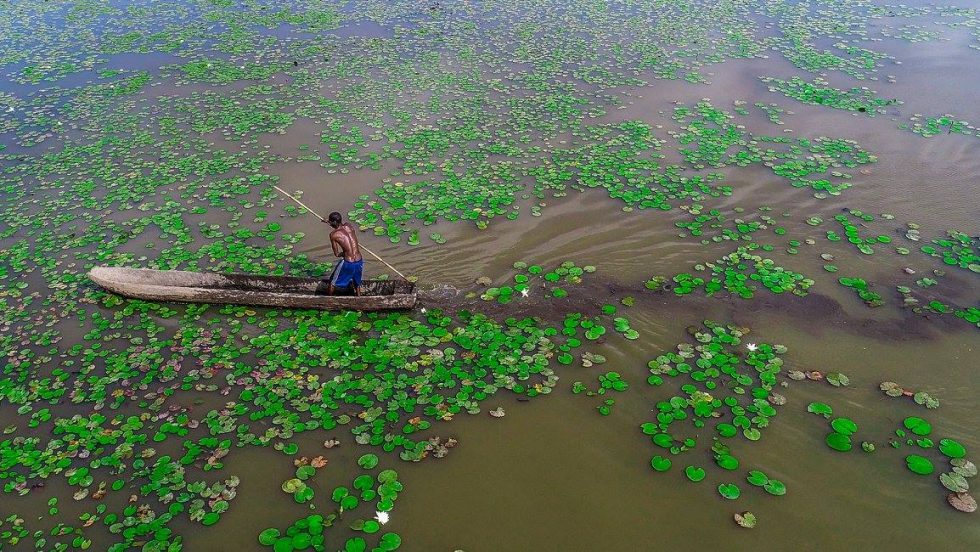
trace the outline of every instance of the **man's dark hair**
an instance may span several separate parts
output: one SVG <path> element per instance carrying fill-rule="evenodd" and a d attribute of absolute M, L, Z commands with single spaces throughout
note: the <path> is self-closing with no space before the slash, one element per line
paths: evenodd
<path fill-rule="evenodd" d="M 328 222 L 335 224 L 340 224 L 342 221 L 342 215 L 338 212 L 331 212 L 328 216 Z"/>

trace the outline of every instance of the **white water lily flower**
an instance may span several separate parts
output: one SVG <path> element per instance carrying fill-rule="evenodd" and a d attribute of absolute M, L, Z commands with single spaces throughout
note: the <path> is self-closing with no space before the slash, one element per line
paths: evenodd
<path fill-rule="evenodd" d="M 522 289 L 521 292 L 522 297 L 528 297 L 529 293 L 529 290 L 527 289 Z"/>
<path fill-rule="evenodd" d="M 380 524 L 385 525 L 389 520 L 390 516 L 389 512 L 377 511 L 375 518 Z"/>
<path fill-rule="evenodd" d="M 757 350 L 757 345 L 753 343 L 748 343 L 746 346 L 747 349 L 751 352 L 753 352 Z"/>
<path fill-rule="evenodd" d="M 424 307 L 421 308 L 421 313 L 426 313 L 426 308 Z"/>

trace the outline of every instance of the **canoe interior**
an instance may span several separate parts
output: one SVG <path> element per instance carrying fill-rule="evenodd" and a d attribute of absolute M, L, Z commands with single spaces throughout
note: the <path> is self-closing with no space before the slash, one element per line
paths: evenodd
<path fill-rule="evenodd" d="M 95 267 L 90 274 L 92 279 L 103 286 L 117 284 L 143 286 L 159 286 L 179 288 L 201 288 L 215 290 L 251 292 L 265 292 L 304 295 L 326 295 L 327 285 L 322 279 L 284 276 L 269 276 L 245 274 L 224 274 L 209 272 L 166 271 L 110 267 Z M 414 294 L 416 286 L 410 282 L 399 280 L 367 280 L 362 283 L 362 297 L 371 297 Z"/>

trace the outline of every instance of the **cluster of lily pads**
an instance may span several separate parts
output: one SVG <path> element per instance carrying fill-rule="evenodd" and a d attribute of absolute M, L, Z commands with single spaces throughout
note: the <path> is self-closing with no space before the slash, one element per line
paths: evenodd
<path fill-rule="evenodd" d="M 915 391 L 906 389 L 894 382 L 887 381 L 881 383 L 879 387 L 881 391 L 890 397 L 911 397 L 916 404 L 923 406 L 929 409 L 934 409 L 939 407 L 940 403 L 939 399 L 924 391 Z"/>
<path fill-rule="evenodd" d="M 748 221 L 742 218 L 736 218 L 731 221 L 731 228 L 726 228 L 727 217 L 715 208 L 705 212 L 692 213 L 692 218 L 687 221 L 681 221 L 675 222 L 675 226 L 687 230 L 687 234 L 681 234 L 680 237 L 687 237 L 687 235 L 698 237 L 704 236 L 706 228 L 715 234 L 709 238 L 702 239 L 702 244 L 706 245 L 713 242 L 745 240 L 749 241 L 753 240 L 753 234 L 760 230 L 766 229 L 769 222 L 767 215 L 762 215 L 764 221 Z M 743 211 L 740 207 L 737 212 Z"/>
<path fill-rule="evenodd" d="M 773 260 L 752 253 L 761 247 L 756 244 L 751 244 L 740 248 L 714 262 L 694 265 L 696 271 L 711 271 L 711 279 L 697 277 L 689 273 L 679 273 L 672 278 L 676 285 L 673 290 L 676 295 L 686 295 L 699 288 L 703 288 L 705 293 L 710 296 L 722 290 L 746 299 L 753 297 L 757 287 L 754 283 L 758 283 L 773 293 L 778 294 L 788 292 L 804 297 L 814 281 L 802 275 L 777 265 Z"/>
<path fill-rule="evenodd" d="M 503 389 L 531 397 L 550 392 L 558 379 L 549 365 L 550 358 L 578 346 L 578 342 L 556 343 L 557 330 L 539 327 L 532 319 L 508 319 L 502 327 L 483 315 L 461 313 L 466 327 L 454 326 L 452 318 L 432 309 L 422 321 L 406 315 L 366 316 L 350 313 L 330 319 L 301 317 L 300 326 L 249 339 L 251 346 L 279 370 L 295 371 L 296 377 L 284 383 L 280 374 L 254 374 L 244 366 L 237 377 L 247 386 L 240 396 L 252 421 L 267 419 L 288 436 L 294 433 L 349 424 L 357 442 L 381 447 L 388 451 L 399 450 L 403 459 L 418 461 L 429 454 L 428 441 L 415 437 L 439 421 L 447 421 L 460 412 L 480 413 L 481 403 Z M 318 365 L 338 371 L 332 379 L 322 380 L 309 371 Z M 268 430 L 265 435 L 244 436 L 259 443 L 270 441 Z M 300 401 L 304 406 L 301 412 L 283 418 L 282 413 L 295 409 Z M 346 335 L 347 342 L 333 339 L 330 334 Z"/>
<path fill-rule="evenodd" d="M 49 427 L 56 439 L 14 435 L 0 444 L 6 493 L 28 494 L 47 478 L 62 477 L 77 490 L 75 500 L 95 500 L 137 489 L 145 503 L 118 512 L 106 511 L 103 502 L 83 520 L 101 520 L 122 539 L 114 549 L 122 549 L 152 534 L 163 548 L 180 542 L 181 537 L 166 528 L 172 520 L 184 515 L 207 526 L 217 523 L 236 494 L 237 476 L 218 483 L 189 478 L 191 471 L 221 471 L 224 458 L 234 445 L 272 446 L 292 456 L 299 448 L 289 440 L 298 433 L 349 425 L 355 441 L 399 452 L 404 460 L 418 460 L 452 445 L 414 436 L 460 412 L 479 413 L 480 403 L 504 388 L 532 397 L 549 392 L 558 380 L 548 366 L 559 331 L 540 328 L 531 320 L 511 320 L 503 327 L 480 315 L 461 314 L 465 329 L 435 310 L 421 320 L 405 315 L 374 315 L 268 311 L 262 314 L 244 307 L 187 307 L 183 313 L 153 303 L 121 301 L 113 318 L 96 317 L 106 335 L 93 331 L 88 346 L 75 346 L 61 356 L 67 368 L 78 360 L 107 371 L 108 375 L 70 382 L 67 371 L 59 372 L 45 385 L 23 386 L 16 377 L 4 381 L 4 400 L 15 402 L 33 432 Z M 62 397 L 112 412 L 134 405 L 146 410 L 138 416 L 120 414 L 62 417 L 32 404 L 36 400 L 58 401 Z M 219 397 L 234 389 L 236 394 L 223 406 L 192 415 L 177 404 L 164 409 L 166 399 L 176 393 L 198 392 Z M 308 481 L 315 473 L 314 465 L 302 465 L 283 487 L 300 504 L 317 499 Z M 156 336 L 165 329 L 149 316 L 178 321 L 178 334 L 162 339 Z M 7 374 L 25 376 L 32 363 L 30 356 L 6 368 Z M 184 455 L 157 455 L 155 447 L 169 447 L 176 440 Z M 337 376 L 321 380 L 311 368 L 331 369 Z M 100 345 L 118 342 L 124 335 L 131 345 L 111 350 Z M 198 368 L 180 370 L 190 358 Z M 260 330 L 255 336 L 241 331 L 246 327 Z M 92 291 L 106 302 L 113 296 Z M 334 340 L 333 335 L 345 335 L 349 341 Z M 151 506 L 157 500 L 165 509 Z M 19 431 L 15 424 L 6 433 Z"/>
<path fill-rule="evenodd" d="M 825 106 L 835 109 L 857 112 L 872 116 L 887 114 L 889 106 L 900 106 L 903 102 L 894 98 L 885 99 L 866 87 L 853 87 L 848 90 L 835 89 L 824 79 L 816 76 L 811 83 L 795 76 L 788 80 L 771 77 L 761 77 L 762 81 L 768 84 L 768 89 L 807 104 Z M 899 129 L 913 132 L 927 138 L 942 134 L 960 134 L 980 137 L 980 130 L 968 122 L 956 119 L 953 115 L 946 114 L 938 117 L 927 117 L 923 120 L 921 116 L 915 115 L 909 118 L 909 123 L 898 124 Z"/>
<path fill-rule="evenodd" d="M 866 87 L 854 87 L 848 90 L 842 90 L 831 87 L 824 79 L 817 78 L 810 82 L 795 76 L 787 80 L 771 77 L 762 77 L 762 81 L 769 85 L 769 91 L 776 92 L 804 103 L 832 107 L 832 108 L 865 113 L 869 116 L 884 114 L 889 106 L 902 103 L 895 99 L 884 99 L 878 96 Z"/>
<path fill-rule="evenodd" d="M 657 472 L 668 472 L 675 462 L 672 458 L 697 448 L 702 429 L 713 423 L 714 436 L 708 446 L 723 477 L 741 466 L 731 450 L 739 434 L 748 441 L 758 441 L 777 407 L 785 403 L 787 399 L 774 391 L 786 348 L 780 345 L 749 343 L 741 347 L 741 339 L 749 330 L 705 320 L 703 327 L 692 326 L 687 329 L 697 344 L 680 343 L 676 352 L 668 352 L 649 362 L 648 384 L 655 387 L 666 386 L 669 378 L 680 378 L 687 382 L 679 387 L 680 394 L 656 402 L 656 420 L 641 423 L 640 430 L 662 451 L 651 458 L 650 465 Z M 618 372 L 608 372 L 598 376 L 598 386 L 594 389 L 581 382 L 574 382 L 572 392 L 601 397 L 611 391 L 623 392 L 631 388 Z M 785 484 L 759 470 L 749 470 L 746 475 L 747 482 L 771 495 L 780 496 L 787 492 Z M 729 500 L 738 499 L 742 491 L 736 483 L 721 481 L 717 489 L 720 496 Z M 684 468 L 684 475 L 691 482 L 700 482 L 708 476 L 708 470 L 692 463 Z M 741 527 L 755 527 L 755 515 L 745 511 L 734 518 Z M 605 398 L 597 408 L 601 414 L 607 415 L 616 401 Z M 685 435 L 678 425 L 687 421 L 693 426 L 693 434 Z"/>
<path fill-rule="evenodd" d="M 748 441 L 758 441 L 776 411 L 775 407 L 785 403 L 786 398 L 774 391 L 782 364 L 781 356 L 787 349 L 780 345 L 750 343 L 740 347 L 747 329 L 705 321 L 704 327 L 690 327 L 689 331 L 697 344 L 681 343 L 675 352 L 666 353 L 649 362 L 650 374 L 647 382 L 654 386 L 663 386 L 669 378 L 682 378 L 687 382 L 680 386 L 681 394 L 658 402 L 656 420 L 641 424 L 642 433 L 650 436 L 653 443 L 672 457 L 696 448 L 698 431 L 713 422 L 715 435 L 709 447 L 719 468 L 728 471 L 738 470 L 740 463 L 730 450 L 739 434 Z M 751 470 L 747 478 L 749 483 L 777 496 L 785 494 L 786 488 L 780 481 L 770 478 L 760 471 Z M 737 499 L 741 493 L 737 484 L 722 482 L 718 488 L 719 494 L 726 499 Z M 657 453 L 650 462 L 655 471 L 667 471 L 673 463 L 669 456 Z M 703 466 L 689 465 L 684 471 L 688 479 L 697 483 L 707 477 Z M 684 436 L 676 425 L 687 420 L 694 428 L 695 436 Z"/>
<path fill-rule="evenodd" d="M 583 382 L 579 381 L 574 382 L 572 386 L 572 393 L 577 394 L 584 393 L 588 396 L 599 396 L 604 395 L 609 391 L 625 392 L 629 387 L 629 383 L 617 372 L 611 371 L 597 376 L 598 385 L 595 390 L 590 389 Z M 605 398 L 596 408 L 601 415 L 605 416 L 610 414 L 615 403 L 615 399 L 609 398 Z M 589 357 L 583 359 L 583 364 L 586 360 L 591 364 L 597 355 L 590 355 L 586 353 Z"/>
<path fill-rule="evenodd" d="M 835 230 L 826 230 L 826 239 L 830 242 L 842 242 L 844 238 L 863 254 L 872 255 L 877 250 L 876 246 L 896 243 L 890 234 L 895 229 L 881 229 L 882 225 L 894 219 L 894 215 L 883 213 L 877 217 L 861 210 L 844 208 L 844 213 L 834 215 L 833 219 L 843 227 L 843 236 Z M 925 290 L 939 284 L 946 271 L 942 268 L 935 268 L 929 276 L 913 278 L 909 285 L 897 285 L 896 289 L 902 298 L 901 306 L 914 313 L 934 315 L 952 314 L 974 325 L 980 321 L 980 310 L 967 304 L 962 306 L 945 302 L 941 295 L 933 293 L 920 294 L 914 291 L 912 286 Z M 976 264 L 976 241 L 962 232 L 948 231 L 949 239 L 937 239 L 922 248 L 922 252 L 934 257 L 942 258 L 945 265 L 958 266 L 975 272 L 970 266 Z M 882 306 L 886 301 L 880 293 L 872 289 L 875 284 L 861 277 L 842 277 L 837 280 L 843 286 L 853 289 L 858 297 L 870 307 Z M 919 242 L 922 238 L 918 224 L 910 222 L 906 224 L 905 238 L 911 242 Z M 823 267 L 827 272 L 836 273 L 841 269 L 833 262 L 839 259 L 832 253 L 820 253 L 821 259 L 828 262 Z M 893 247 L 894 254 L 904 257 L 912 253 L 912 248 L 903 243 Z M 806 218 L 807 225 L 816 227 L 824 224 L 825 219 L 817 214 Z M 786 253 L 795 253 L 800 240 L 794 240 Z M 903 271 L 908 275 L 916 275 L 915 269 L 905 267 Z M 770 244 L 761 244 L 761 249 L 770 251 L 774 249 Z M 861 227 L 871 228 L 870 236 L 862 234 Z M 811 238 L 806 238 L 806 243 L 811 245 L 817 242 Z"/>
<path fill-rule="evenodd" d="M 386 469 L 374 474 L 370 472 L 379 466 L 379 458 L 373 454 L 365 454 L 358 459 L 358 465 L 368 472 L 355 476 L 350 487 L 340 486 L 333 489 L 328 501 L 312 501 L 311 508 L 316 509 L 326 503 L 327 515 L 315 513 L 300 518 L 283 531 L 273 527 L 259 532 L 258 543 L 266 547 L 271 547 L 276 552 L 287 552 L 312 549 L 317 551 L 341 549 L 345 552 L 362 552 L 369 550 L 387 552 L 399 549 L 402 543 L 401 535 L 391 532 L 381 533 L 382 526 L 388 522 L 398 496 L 403 489 L 396 470 Z M 304 482 L 314 475 L 315 469 L 308 465 L 302 465 L 297 470 L 297 477 L 284 483 L 283 489 L 294 494 L 303 493 L 302 499 L 297 497 L 297 502 L 307 502 L 313 499 L 313 493 L 300 490 L 309 488 Z M 334 544 L 328 544 L 326 531 L 343 521 L 354 533 L 363 533 L 365 536 L 352 536 Z M 351 516 L 365 516 L 357 513 L 373 503 L 375 514 L 373 518 L 358 517 L 348 522 Z M 368 544 L 376 539 L 374 545 Z"/>
<path fill-rule="evenodd" d="M 948 238 L 933 240 L 932 245 L 926 245 L 921 247 L 922 252 L 935 257 L 941 258 L 946 265 L 959 267 L 980 274 L 980 237 L 972 237 L 962 232 L 954 231 L 948 231 Z"/>
<path fill-rule="evenodd" d="M 351 214 L 366 226 L 397 241 L 403 232 L 409 232 L 409 244 L 419 243 L 419 230 L 408 225 L 413 217 L 428 225 L 441 217 L 472 220 L 482 227 L 495 215 L 516 218 L 520 175 L 510 165 L 485 163 L 460 177 L 460 167 L 470 167 L 474 151 L 519 157 L 551 152 L 543 165 L 529 167 L 522 176 L 534 178 L 534 192 L 519 197 L 543 199 L 546 191 L 560 198 L 566 188 L 579 189 L 602 186 L 632 207 L 670 208 L 665 199 L 698 200 L 729 194 L 732 188 L 707 185 L 720 175 L 684 176 L 681 167 L 659 168 L 645 159 L 627 163 L 626 157 L 661 148 L 664 142 L 653 135 L 652 127 L 637 121 L 612 125 L 589 125 L 586 120 L 603 112 L 592 103 L 615 105 L 615 97 L 599 94 L 590 98 L 568 94 L 526 99 L 530 102 L 541 100 L 563 122 L 560 126 L 538 118 L 500 135 L 512 137 L 495 144 L 475 144 L 487 136 L 467 130 L 494 110 L 485 108 L 491 95 L 477 94 L 482 106 L 465 102 L 452 104 L 452 118 L 443 117 L 439 128 L 411 126 L 404 110 L 392 112 L 399 125 L 379 124 L 380 117 L 368 118 L 359 103 L 384 94 L 383 109 L 408 101 L 376 82 L 357 82 L 360 72 L 332 56 L 289 63 L 269 62 L 262 66 L 247 57 L 250 47 L 263 51 L 271 44 L 267 37 L 237 46 L 220 38 L 214 46 L 243 60 L 239 66 L 210 55 L 176 66 L 180 71 L 174 74 L 190 83 L 251 83 L 239 90 L 193 92 L 189 97 L 165 96 L 146 106 L 139 92 L 156 77 L 142 72 L 132 84 L 92 84 L 115 92 L 111 95 L 80 95 L 75 114 L 114 118 L 107 108 L 121 97 L 135 113 L 165 113 L 158 131 L 179 138 L 189 131 L 202 137 L 217 133 L 258 147 L 262 133 L 283 133 L 300 116 L 327 126 L 322 139 L 331 151 L 313 152 L 303 158 L 323 160 L 329 171 L 368 167 L 378 170 L 387 158 L 401 161 L 403 175 L 422 175 L 440 170 L 440 159 L 448 157 L 454 172 L 436 187 L 421 189 L 419 183 L 386 181 L 382 190 L 391 187 L 391 196 L 379 193 L 387 206 L 364 195 Z M 865 162 L 870 157 L 834 139 L 803 140 L 783 152 L 758 149 L 751 137 L 772 144 L 787 143 L 783 138 L 754 137 L 723 121 L 730 116 L 704 102 L 695 108 L 679 107 L 675 115 L 685 127 L 674 135 L 685 145 L 697 137 L 698 155 L 685 154 L 697 169 L 702 159 L 721 159 L 716 165 L 763 162 L 801 186 L 805 176 L 837 166 Z M 772 44 L 802 68 L 819 59 L 819 66 L 837 68 L 847 73 L 879 58 L 865 49 L 842 45 L 841 55 L 817 52 L 795 26 L 792 42 Z M 304 12 L 272 19 L 252 8 L 236 15 L 236 40 L 253 37 L 243 27 L 286 24 L 301 27 L 311 24 Z M 386 72 L 387 79 L 414 79 L 437 85 L 442 94 L 473 92 L 472 82 L 457 74 L 438 79 L 423 70 L 415 77 Z M 331 97 L 311 98 L 303 93 L 304 83 L 316 80 L 310 76 L 350 78 L 359 95 L 340 88 Z M 543 149 L 521 145 L 542 130 L 541 138 L 561 129 L 571 129 L 580 146 Z M 396 25 L 394 35 L 406 45 L 399 54 L 411 56 L 424 54 L 425 32 L 411 33 Z M 492 197 L 487 205 L 470 209 L 471 203 L 457 194 L 472 181 L 480 185 L 481 197 Z M 85 129 L 91 136 L 138 131 L 134 116 L 100 130 Z M 451 204 L 450 210 L 420 211 L 407 217 L 389 209 L 423 209 L 431 196 Z M 312 25 L 321 30 L 358 18 L 356 13 L 332 12 L 327 26 Z M 376 68 L 392 54 L 376 48 L 383 40 L 369 39 Z M 233 16 L 215 5 L 204 8 L 207 18 L 222 21 Z M 845 180 L 850 176 L 836 171 L 809 184 L 822 190 L 833 177 Z M 569 73 L 597 85 L 594 72 L 578 68 Z M 288 84 L 272 84 L 279 72 L 301 77 Z M 255 252 L 231 243 L 227 249 L 252 256 Z M 116 69 L 99 73 L 104 80 L 121 75 Z M 182 260 L 188 253 L 170 248 L 165 252 Z M 650 194 L 651 185 L 665 186 L 667 194 Z M 569 91 L 559 72 L 555 90 Z M 238 265 L 249 270 L 262 270 L 257 262 Z M 390 142 L 376 153 L 371 142 Z M 133 45 L 152 50 L 151 44 L 137 40 Z M 635 171 L 650 172 L 650 179 L 639 179 Z M 286 243 L 296 243 L 296 235 L 283 235 Z M 429 235 L 438 244 L 445 240 L 439 233 Z M 183 47 L 205 47 L 199 42 L 189 41 Z M 543 202 L 531 206 L 532 215 L 539 212 Z M 719 126 L 723 140 L 711 136 Z M 847 183 L 842 181 L 830 186 L 836 190 Z M 211 251 L 221 258 L 225 248 Z M 218 263 L 217 268 L 232 268 L 231 264 Z M 328 53 L 322 47 L 308 53 Z M 733 15 L 722 13 L 722 21 Z M 513 116 L 505 122 L 513 127 Z M 147 255 L 135 258 L 152 261 Z M 460 37 L 446 37 L 447 43 Z"/>
<path fill-rule="evenodd" d="M 783 137 L 755 136 L 736 123 L 732 114 L 705 101 L 700 101 L 693 107 L 681 106 L 674 109 L 673 119 L 683 126 L 681 131 L 673 134 L 682 147 L 678 151 L 693 168 L 719 168 L 731 165 L 743 167 L 753 164 L 762 164 L 771 169 L 773 173 L 788 180 L 793 187 L 813 189 L 815 197 L 822 198 L 838 195 L 850 186 L 850 175 L 840 169 L 850 169 L 876 161 L 876 157 L 863 150 L 853 141 L 820 137 L 812 139 L 791 139 Z"/>
<path fill-rule="evenodd" d="M 910 124 L 906 124 L 900 125 L 900 128 L 909 130 L 924 137 L 932 137 L 938 135 L 946 135 L 955 134 L 972 135 L 980 137 L 980 129 L 966 121 L 960 120 L 955 117 L 951 114 L 943 114 L 945 115 L 924 117 L 916 115 L 910 118 Z"/>
<path fill-rule="evenodd" d="M 826 435 L 825 440 L 826 444 L 832 449 L 841 452 L 845 452 L 849 451 L 853 448 L 852 437 L 858 430 L 857 424 L 849 418 L 845 417 L 837 417 L 830 420 L 829 424 L 831 431 Z M 808 404 L 807 411 L 816 414 L 828 419 L 833 415 L 833 409 L 828 405 L 824 403 L 815 402 Z M 868 443 L 863 443 L 862 446 L 866 451 L 874 451 L 874 446 Z"/>
<path fill-rule="evenodd" d="M 967 451 L 962 444 L 951 438 L 942 438 L 937 442 L 932 439 L 933 427 L 929 422 L 919 416 L 909 416 L 904 419 L 901 428 L 897 429 L 888 443 L 893 449 L 899 449 L 904 446 L 917 447 L 914 452 L 904 456 L 905 465 L 912 473 L 925 476 L 932 475 L 936 470 L 934 461 L 925 455 L 934 450 L 938 451 L 941 457 L 950 464 L 950 469 L 938 477 L 940 484 L 948 490 L 947 501 L 956 509 L 967 513 L 976 511 L 976 501 L 969 493 L 968 479 L 977 474 L 977 466 L 966 458 Z M 814 402 L 808 405 L 807 411 L 828 419 L 831 431 L 826 435 L 826 444 L 833 450 L 846 453 L 853 448 L 852 438 L 858 430 L 857 424 L 848 417 L 832 417 L 834 413 L 833 408 L 826 403 Z M 902 394 L 901 388 L 892 382 L 883 382 L 880 387 L 889 395 L 897 396 Z M 872 453 L 878 450 L 873 441 L 861 441 L 861 447 L 864 452 Z"/>
<path fill-rule="evenodd" d="M 883 234 L 877 236 L 865 238 L 861 237 L 857 225 L 850 221 L 852 218 L 867 222 L 871 222 L 875 219 L 872 215 L 856 210 L 850 210 L 845 214 L 839 214 L 834 217 L 836 221 L 840 223 L 844 230 L 844 234 L 848 241 L 856 247 L 863 254 L 870 255 L 874 253 L 873 245 L 881 243 L 886 244 L 892 241 L 890 236 Z M 833 231 L 828 231 L 827 236 L 828 240 L 833 241 L 838 241 L 842 238 Z"/>
<path fill-rule="evenodd" d="M 947 232 L 948 239 L 934 239 L 931 244 L 920 247 L 922 252 L 933 257 L 941 258 L 946 266 L 955 266 L 977 272 L 977 240 L 961 232 L 951 230 Z M 886 233 L 880 231 L 869 237 L 862 237 L 859 226 L 869 227 L 882 221 L 891 221 L 895 216 L 886 213 L 877 218 L 873 215 L 856 209 L 845 209 L 845 213 L 838 214 L 833 217 L 844 228 L 844 235 L 862 254 L 871 255 L 875 253 L 874 245 L 893 244 L 893 238 Z M 902 298 L 901 306 L 914 313 L 935 315 L 952 314 L 974 325 L 980 322 L 980 311 L 977 307 L 952 305 L 928 295 L 918 296 L 911 285 L 897 285 L 896 289 Z M 853 289 L 860 299 L 871 307 L 881 306 L 886 302 L 880 293 L 871 289 L 875 285 L 863 278 L 842 277 L 837 280 L 841 285 Z M 943 268 L 933 269 L 931 276 L 914 279 L 915 286 L 923 290 L 936 286 L 946 273 Z M 906 223 L 906 238 L 913 243 L 922 240 L 918 223 Z M 911 255 L 912 249 L 904 245 L 896 245 L 893 253 L 903 256 Z M 844 238 L 833 230 L 828 230 L 826 236 L 829 242 L 841 242 Z M 818 226 L 824 222 L 820 216 L 813 216 L 806 220 L 809 225 Z M 823 269 L 834 274 L 839 270 L 836 264 L 826 264 Z M 820 257 L 827 262 L 835 261 L 835 256 L 824 252 Z M 907 267 L 903 271 L 910 276 L 916 274 L 915 270 Z"/>
<path fill-rule="evenodd" d="M 494 217 L 516 218 L 521 208 L 514 197 L 524 189 L 519 182 L 522 175 L 534 180 L 533 193 L 521 195 L 525 199 L 563 196 L 568 188 L 579 190 L 601 187 L 626 204 L 623 210 L 646 209 L 670 210 L 674 200 L 698 201 L 731 194 L 731 187 L 712 185 L 721 178 L 720 174 L 684 176 L 684 167 L 673 165 L 663 167 L 645 157 L 656 157 L 664 142 L 656 137 L 650 125 L 637 121 L 613 125 L 587 126 L 578 120 L 572 132 L 584 145 L 555 152 L 520 175 L 509 166 L 487 165 L 477 173 L 450 173 L 437 180 L 386 182 L 378 192 L 380 202 L 363 196 L 350 214 L 363 226 L 398 243 L 403 233 L 410 232 L 410 243 L 418 243 L 418 230 L 408 230 L 405 224 L 415 221 L 427 226 L 441 218 L 449 221 L 472 220 L 479 228 L 486 228 Z M 824 138 L 791 140 L 781 137 L 751 136 L 730 121 L 734 116 L 703 101 L 692 107 L 675 107 L 674 120 L 683 126 L 680 131 L 672 132 L 688 165 L 696 169 L 733 165 L 764 164 L 797 187 L 811 186 L 818 197 L 840 193 L 850 175 L 835 169 L 873 162 L 875 158 L 848 140 Z M 545 202 L 530 205 L 531 215 L 538 215 Z M 422 172 L 434 171 L 434 162 L 426 161 L 423 165 L 433 167 Z M 759 148 L 758 142 L 768 144 L 768 149 Z M 829 178 L 838 178 L 842 181 L 834 184 Z M 696 143 L 697 149 L 684 147 Z"/>
<path fill-rule="evenodd" d="M 583 274 L 594 273 L 597 267 L 590 265 L 579 267 L 572 261 L 565 261 L 552 270 L 548 271 L 536 264 L 528 265 L 525 261 L 514 262 L 514 268 L 519 271 L 513 278 L 514 284 L 500 287 L 491 286 L 492 280 L 485 276 L 476 280 L 478 284 L 489 286 L 480 296 L 485 301 L 495 301 L 501 304 L 506 304 L 516 299 L 527 298 L 533 291 L 536 295 L 540 293 L 553 298 L 565 298 L 568 294 L 567 290 L 559 285 L 563 283 L 575 285 L 581 283 Z"/>
<path fill-rule="evenodd" d="M 876 292 L 869 289 L 869 284 L 864 279 L 856 278 L 841 277 L 838 281 L 842 286 L 853 289 L 860 299 L 869 307 L 877 307 L 884 304 L 882 296 Z"/>
<path fill-rule="evenodd" d="M 479 315 L 377 316 L 161 305 L 127 300 L 99 291 L 83 277 L 92 264 L 320 276 L 331 266 L 302 251 L 301 211 L 284 204 L 271 187 L 293 165 L 316 162 L 326 175 L 361 170 L 378 175 L 379 187 L 354 203 L 349 214 L 365 228 L 394 242 L 420 243 L 423 228 L 441 220 L 470 222 L 481 228 L 527 211 L 532 216 L 570 191 L 601 190 L 631 211 L 683 208 L 695 218 L 686 228 L 694 237 L 721 220 L 702 219 L 702 205 L 734 194 L 721 175 L 700 170 L 758 164 L 820 198 L 840 193 L 851 183 L 846 171 L 875 160 L 855 143 L 839 138 L 790 139 L 749 133 L 735 116 L 706 102 L 676 108 L 672 143 L 648 121 L 603 119 L 625 103 L 624 89 L 663 79 L 707 83 L 714 63 L 778 54 L 802 71 L 874 79 L 888 56 L 840 36 L 872 37 L 876 20 L 892 13 L 856 2 L 812 14 L 783 2 L 751 3 L 686 2 L 595 5 L 585 0 L 547 1 L 529 12 L 511 0 L 463 7 L 404 4 L 192 0 L 130 6 L 101 2 L 13 2 L 0 12 L 0 68 L 8 78 L 0 97 L 0 307 L 0 402 L 13 419 L 0 444 L 0 481 L 7 497 L 38 494 L 51 479 L 68 486 L 83 511 L 75 524 L 54 501 L 47 510 L 59 523 L 46 531 L 27 531 L 22 516 L 6 517 L 0 536 L 10 545 L 31 537 L 41 549 L 89 548 L 85 528 L 100 521 L 115 541 L 110 550 L 179 548 L 184 538 L 169 527 L 177 518 L 212 526 L 232 504 L 239 480 L 223 474 L 225 457 L 237 446 L 266 446 L 291 456 L 299 453 L 295 435 L 346 428 L 356 442 L 412 460 L 443 455 L 450 446 L 431 431 L 457 414 L 481 412 L 485 401 L 503 389 L 528 397 L 549 393 L 557 381 L 550 360 L 569 365 L 580 338 L 600 340 L 609 322 L 581 314 L 552 329 L 530 319 L 492 320 Z M 976 239 L 957 234 L 927 253 L 976 273 Z M 976 132 L 952 116 L 912 118 L 913 131 L 926 135 Z M 979 309 L 931 296 L 921 309 L 958 316 L 980 328 Z M 929 8 L 903 14 L 976 28 L 976 14 Z M 320 144 L 282 151 L 279 135 L 311 125 Z M 763 228 L 763 223 L 734 220 L 713 238 L 742 240 Z M 287 488 L 305 505 L 322 498 L 299 476 Z M 640 337 L 626 319 L 603 312 L 628 340 Z M 784 291 L 791 282 L 764 264 L 773 285 Z M 684 158 L 678 165 L 662 163 L 668 143 Z M 562 266 L 552 272 L 569 282 L 580 267 Z M 308 532 L 316 520 L 306 518 L 289 539 Z M 784 109 L 759 107 L 774 124 Z M 857 92 L 844 103 L 877 101 Z M 757 23 L 762 14 L 779 33 Z M 910 41 L 908 32 L 883 35 Z M 425 232 L 438 245 L 446 238 Z M 552 284 L 553 298 L 566 291 Z"/>

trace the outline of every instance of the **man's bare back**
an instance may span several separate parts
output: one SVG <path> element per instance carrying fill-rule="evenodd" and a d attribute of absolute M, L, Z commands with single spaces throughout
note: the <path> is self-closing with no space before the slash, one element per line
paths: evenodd
<path fill-rule="evenodd" d="M 330 233 L 330 239 L 334 254 L 338 257 L 343 257 L 345 261 L 354 262 L 362 259 L 356 234 L 356 231 L 349 222 L 345 222 Z"/>
<path fill-rule="evenodd" d="M 328 294 L 332 295 L 336 293 L 337 289 L 349 289 L 352 285 L 355 295 L 361 295 L 361 289 L 363 262 L 355 229 L 350 223 L 343 222 L 340 213 L 334 212 L 329 215 L 327 222 L 334 229 L 330 234 L 330 241 L 334 256 L 343 258 L 335 266 L 329 280 Z"/>

